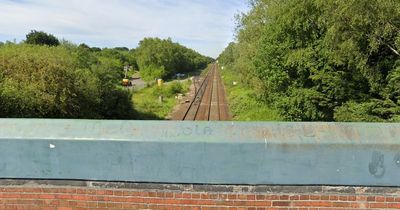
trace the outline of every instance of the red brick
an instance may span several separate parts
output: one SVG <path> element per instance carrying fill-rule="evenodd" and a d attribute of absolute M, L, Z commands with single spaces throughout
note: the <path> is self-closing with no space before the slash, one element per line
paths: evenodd
<path fill-rule="evenodd" d="M 174 197 L 174 193 L 170 192 L 166 192 L 165 194 L 165 198 L 173 198 Z M 192 195 L 192 197 L 193 197 L 193 196 Z"/>
<path fill-rule="evenodd" d="M 41 199 L 52 199 L 56 198 L 56 196 L 51 194 L 40 194 L 39 197 Z"/>
<path fill-rule="evenodd" d="M 392 197 L 386 197 L 385 201 L 388 202 L 395 202 L 395 199 Z"/>
<path fill-rule="evenodd" d="M 300 200 L 309 200 L 310 198 L 310 196 L 308 195 L 300 195 Z"/>
<path fill-rule="evenodd" d="M 351 207 L 351 203 L 345 202 L 333 202 L 332 205 L 334 207 Z"/>
<path fill-rule="evenodd" d="M 281 195 L 280 197 L 279 195 L 279 200 L 289 200 L 289 196 L 287 195 Z"/>
<path fill-rule="evenodd" d="M 247 200 L 256 200 L 256 196 L 254 195 L 247 195 Z"/>
<path fill-rule="evenodd" d="M 96 204 L 99 206 L 97 207 L 102 208 L 106 208 L 107 207 L 107 203 L 100 202 Z"/>
<path fill-rule="evenodd" d="M 210 199 L 209 194 L 205 193 L 201 193 L 203 194 L 200 194 L 201 199 Z"/>
<path fill-rule="evenodd" d="M 195 199 L 199 199 L 200 197 L 200 193 L 192 193 L 192 198 Z M 166 192 L 166 194 L 167 194 L 167 193 Z M 167 198 L 167 195 L 166 196 Z"/>
<path fill-rule="evenodd" d="M 158 197 L 156 192 L 148 192 L 148 196 L 151 197 Z"/>
<path fill-rule="evenodd" d="M 43 188 L 42 191 L 44 193 L 59 193 L 59 189 L 55 188 Z"/>
<path fill-rule="evenodd" d="M 356 196 L 348 196 L 348 201 L 356 201 Z"/>
<path fill-rule="evenodd" d="M 339 200 L 339 197 L 335 195 L 330 195 L 329 201 L 330 200 L 336 200 L 334 201 Z"/>
<path fill-rule="evenodd" d="M 400 209 L 400 203 L 388 203 L 387 206 L 388 208 L 395 209 Z"/>
<path fill-rule="evenodd" d="M 76 189 L 74 188 L 61 188 L 60 190 L 59 188 L 59 193 L 63 193 L 76 194 Z"/>
<path fill-rule="evenodd" d="M 377 209 L 382 208 L 386 208 L 387 207 L 386 203 L 369 203 L 369 208 L 373 208 Z"/>
<path fill-rule="evenodd" d="M 16 198 L 21 198 L 21 194 L 16 194 L 12 193 L 14 194 L 0 194 L 0 198 L 13 198 L 18 199 Z"/>
<path fill-rule="evenodd" d="M 369 208 L 378 209 L 390 208 L 391 209 L 400 209 L 400 197 L 384 196 L 383 194 L 375 196 L 360 193 L 356 195 L 336 193 L 335 195 L 323 194 L 302 195 L 298 194 L 283 195 L 275 194 L 258 194 L 210 193 L 157 191 L 141 191 L 125 190 L 121 189 L 115 190 L 83 188 L 54 188 L 50 187 L 40 188 L 17 188 L 0 188 L 0 210 L 5 208 L 16 209 L 43 210 L 47 208 L 56 210 L 71 209 L 77 210 L 82 209 L 94 210 L 109 209 L 162 209 L 185 210 L 205 209 L 228 210 L 265 210 L 269 209 L 290 210 L 309 210 L 356 209 L 365 209 Z"/>
<path fill-rule="evenodd" d="M 86 189 L 78 188 L 76 191 L 77 194 L 86 194 Z"/>
<path fill-rule="evenodd" d="M 330 199 L 329 195 L 321 195 L 321 198 L 320 199 L 324 201 L 329 201 Z"/>
<path fill-rule="evenodd" d="M 358 208 L 364 209 L 365 207 L 364 203 L 355 202 L 351 202 L 353 203 L 350 203 L 350 207 L 356 209 L 360 209 Z"/>
<path fill-rule="evenodd" d="M 227 200 L 228 198 L 228 194 L 219 194 L 219 199 L 223 200 Z"/>
<path fill-rule="evenodd" d="M 277 195 L 266 195 L 265 199 L 268 200 L 279 200 L 280 197 Z"/>
<path fill-rule="evenodd" d="M 237 195 L 235 194 L 228 194 L 228 199 L 233 200 L 237 199 Z"/>
<path fill-rule="evenodd" d="M 25 192 L 40 193 L 42 192 L 42 189 L 40 188 L 22 188 L 22 191 Z"/>
<path fill-rule="evenodd" d="M 171 199 L 165 199 L 163 202 L 166 204 L 181 204 L 181 200 Z"/>
<path fill-rule="evenodd" d="M 265 200 L 265 195 L 256 195 L 256 200 Z"/>
<path fill-rule="evenodd" d="M 72 198 L 73 200 L 82 201 L 87 201 L 91 200 L 91 196 L 85 195 L 73 195 Z"/>
<path fill-rule="evenodd" d="M 375 201 L 375 197 L 373 196 L 368 196 L 367 199 L 367 201 Z"/>
<path fill-rule="evenodd" d="M 375 199 L 376 202 L 385 202 L 385 197 L 381 196 L 377 196 Z"/>
<path fill-rule="evenodd" d="M 189 193 L 183 193 L 182 196 L 182 198 L 190 199 L 191 198 L 191 194 Z"/>
<path fill-rule="evenodd" d="M 258 207 L 261 206 L 268 207 L 266 206 L 271 206 L 272 204 L 272 202 L 270 201 L 255 201 L 253 204 L 253 205 Z"/>
<path fill-rule="evenodd" d="M 243 200 L 247 200 L 247 195 L 243 194 L 240 194 L 236 197 L 239 197 L 236 199 Z"/>
<path fill-rule="evenodd" d="M 272 206 L 290 206 L 291 203 L 290 202 L 282 201 L 274 201 L 273 203 L 272 201 Z"/>
<path fill-rule="evenodd" d="M 367 196 L 356 196 L 356 201 L 367 201 Z"/>
<path fill-rule="evenodd" d="M 330 207 L 332 206 L 332 203 L 331 202 L 321 201 L 296 201 L 293 206 L 300 207 Z"/>
<path fill-rule="evenodd" d="M 113 195 L 114 194 L 116 196 L 123 196 L 123 191 L 117 190 L 119 191 L 114 191 Z M 148 193 L 146 192 L 144 193 L 147 193 L 147 197 L 148 195 Z"/>

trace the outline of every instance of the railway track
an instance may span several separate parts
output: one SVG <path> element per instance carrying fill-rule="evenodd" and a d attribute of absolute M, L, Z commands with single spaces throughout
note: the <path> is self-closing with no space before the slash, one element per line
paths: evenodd
<path fill-rule="evenodd" d="M 193 99 L 187 109 L 183 113 L 180 120 L 191 121 L 225 121 L 230 120 L 230 118 L 224 87 L 219 73 L 217 64 L 213 64 L 213 65 L 207 74 L 202 82 L 197 86 L 195 85 L 197 91 Z"/>

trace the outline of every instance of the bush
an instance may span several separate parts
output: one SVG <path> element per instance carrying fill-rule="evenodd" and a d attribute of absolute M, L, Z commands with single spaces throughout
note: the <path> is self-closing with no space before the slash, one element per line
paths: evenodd
<path fill-rule="evenodd" d="M 0 117 L 24 117 L 47 118 L 79 118 L 102 119 L 122 119 L 133 118 L 135 114 L 133 108 L 131 101 L 132 95 L 127 91 L 117 87 L 121 77 L 119 70 L 121 66 L 119 61 L 111 58 L 95 58 L 93 62 L 88 62 L 90 59 L 84 61 L 80 60 L 78 49 L 71 49 L 60 46 L 56 47 L 40 46 L 21 44 L 19 45 L 7 45 L 0 48 L 0 93 Z M 93 56 L 89 53 L 86 58 L 93 58 Z"/>
<path fill-rule="evenodd" d="M 166 87 L 166 91 L 165 94 L 171 96 L 181 93 L 184 93 L 185 91 L 183 86 L 182 83 L 175 81 L 173 82 Z"/>
<path fill-rule="evenodd" d="M 335 109 L 335 121 L 352 122 L 400 122 L 400 108 L 390 100 L 385 101 L 377 100 L 373 100 L 368 102 L 359 103 L 352 101 L 348 102 L 342 106 Z"/>
<path fill-rule="evenodd" d="M 169 84 L 166 84 L 160 87 L 156 86 L 157 87 L 153 87 L 152 95 L 157 97 L 160 96 L 169 97 L 173 97 L 178 94 L 186 92 L 186 91 L 182 83 L 175 81 Z"/>
<path fill-rule="evenodd" d="M 75 63 L 73 58 L 65 48 L 52 48 L 44 46 L 20 45 L 8 45 L 0 49 L 0 71 L 2 76 L 2 80 L 0 84 L 1 112 L 2 117 L 96 117 L 96 113 L 94 113 L 90 107 L 97 105 L 98 90 L 98 83 L 95 76 L 91 73 L 75 69 Z"/>

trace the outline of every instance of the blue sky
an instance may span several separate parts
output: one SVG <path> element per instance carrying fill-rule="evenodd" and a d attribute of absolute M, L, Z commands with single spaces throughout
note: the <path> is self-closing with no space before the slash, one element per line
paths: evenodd
<path fill-rule="evenodd" d="M 219 55 L 228 43 L 233 40 L 234 23 L 234 15 L 247 10 L 247 0 L 0 0 L 0 41 L 11 40 L 15 39 L 19 41 L 23 40 L 28 32 L 33 29 L 42 30 L 75 43 L 86 43 L 91 46 L 104 47 L 110 47 L 125 46 L 131 48 L 136 47 L 139 41 L 145 37 L 155 37 L 166 38 L 170 37 L 175 41 L 194 49 L 203 54 L 215 57 Z"/>

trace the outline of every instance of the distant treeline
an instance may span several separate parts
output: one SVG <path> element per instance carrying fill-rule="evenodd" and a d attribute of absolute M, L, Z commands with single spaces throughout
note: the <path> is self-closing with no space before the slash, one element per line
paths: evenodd
<path fill-rule="evenodd" d="M 355 121 L 378 122 L 400 122 L 400 1 L 394 0 L 374 0 L 364 1 L 350 0 L 346 1 L 334 0 L 250 0 L 251 11 L 238 17 L 237 38 L 235 43 L 231 43 L 219 57 L 219 61 L 241 75 L 242 81 L 252 88 L 257 89 L 258 94 L 257 98 L 267 106 L 273 107 L 279 110 L 281 116 L 290 121 Z"/>
<path fill-rule="evenodd" d="M 113 119 L 134 119 L 137 115 L 133 105 L 131 93 L 120 85 L 124 75 L 124 66 L 130 65 L 134 70 L 140 70 L 149 80 L 160 77 L 166 78 L 176 72 L 193 71 L 203 67 L 212 60 L 169 40 L 151 39 L 146 39 L 142 42 L 169 43 L 162 46 L 156 46 L 141 44 L 137 50 L 125 48 L 101 49 L 82 44 L 78 46 L 67 41 L 59 40 L 53 36 L 44 32 L 32 31 L 24 42 L 16 44 L 12 42 L 0 43 L 0 117 L 57 118 Z M 180 52 L 183 56 L 181 60 L 183 67 L 176 63 L 171 63 Z M 148 55 L 156 55 L 148 60 L 144 57 Z M 171 51 L 176 54 L 163 53 Z M 169 49 L 172 45 L 175 49 Z"/>
<path fill-rule="evenodd" d="M 136 52 L 137 63 L 143 78 L 144 79 L 149 81 L 158 78 L 165 78 L 170 77 L 177 73 L 183 73 L 190 72 L 194 70 L 203 69 L 207 67 L 207 65 L 213 61 L 211 57 L 206 57 L 196 52 L 177 43 L 172 42 L 171 39 L 163 40 L 156 38 L 146 38 L 140 42 Z"/>

